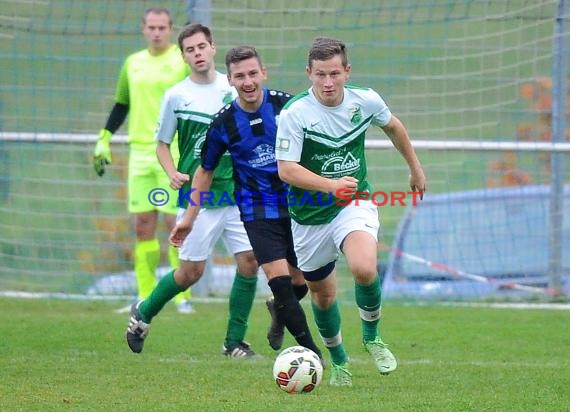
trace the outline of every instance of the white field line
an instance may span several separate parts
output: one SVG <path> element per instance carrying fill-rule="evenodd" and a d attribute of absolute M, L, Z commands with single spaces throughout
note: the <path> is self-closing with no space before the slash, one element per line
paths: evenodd
<path fill-rule="evenodd" d="M 437 366 L 456 367 L 473 367 L 495 369 L 523 368 L 531 370 L 538 369 L 570 369 L 570 362 L 561 363 L 559 362 L 531 362 L 509 361 L 483 361 L 479 360 L 475 361 L 448 361 L 425 359 L 412 359 L 408 360 L 402 359 L 398 359 L 399 367 L 405 367 L 409 366 L 420 367 L 424 366 L 431 367 Z M 185 362 L 192 363 L 211 362 L 227 363 L 227 359 L 216 352 L 211 355 L 197 357 L 190 354 L 182 354 L 175 356 L 160 357 L 158 362 L 167 363 L 176 363 Z M 372 365 L 372 360 L 366 356 L 362 356 L 355 357 L 350 355 L 350 365 L 364 365 L 368 364 Z M 275 357 L 265 356 L 253 362 L 273 362 Z M 275 352 L 276 357 L 279 352 Z"/>
<path fill-rule="evenodd" d="M 482 360 L 466 361 L 456 361 L 421 359 L 406 360 L 398 359 L 399 366 L 443 366 L 466 367 L 472 367 L 491 368 L 495 369 L 500 368 L 513 368 L 544 369 L 570 369 L 570 362 L 563 363 L 557 362 L 540 362 L 500 361 L 491 360 L 487 361 Z M 363 364 L 369 363 L 372 361 L 367 358 L 355 358 L 351 357 L 350 363 Z"/>
<path fill-rule="evenodd" d="M 443 306 L 462 307 L 481 308 L 504 309 L 538 310 L 570 310 L 570 303 L 535 303 L 513 302 L 506 302 L 502 303 L 498 302 L 493 303 L 479 302 L 441 302 L 436 305 Z"/>

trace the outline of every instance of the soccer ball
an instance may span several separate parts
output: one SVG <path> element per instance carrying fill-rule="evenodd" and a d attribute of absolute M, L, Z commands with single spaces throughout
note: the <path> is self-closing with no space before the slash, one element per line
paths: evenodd
<path fill-rule="evenodd" d="M 277 357 L 274 363 L 273 370 L 273 376 L 279 388 L 288 393 L 305 393 L 313 391 L 320 383 L 323 375 L 323 368 L 318 355 L 311 350 L 302 346 L 292 346 L 282 351 Z"/>

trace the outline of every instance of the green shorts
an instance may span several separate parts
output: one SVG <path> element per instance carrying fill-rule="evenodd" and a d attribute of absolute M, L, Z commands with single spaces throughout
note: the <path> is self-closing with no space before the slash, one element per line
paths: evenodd
<path fill-rule="evenodd" d="M 155 151 L 156 147 L 154 144 L 147 147 L 131 146 L 129 155 L 128 178 L 128 211 L 131 213 L 140 213 L 153 211 L 157 210 L 161 212 L 176 215 L 177 211 L 177 201 L 178 191 L 170 189 L 169 182 L 169 178 L 157 159 Z M 176 156 L 174 159 L 176 165 Z"/>

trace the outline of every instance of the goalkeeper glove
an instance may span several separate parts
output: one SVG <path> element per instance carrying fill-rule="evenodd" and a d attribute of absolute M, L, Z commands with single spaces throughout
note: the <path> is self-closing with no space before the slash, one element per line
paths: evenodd
<path fill-rule="evenodd" d="M 101 177 L 105 172 L 105 165 L 111 164 L 112 158 L 111 156 L 110 141 L 112 134 L 111 132 L 105 129 L 100 130 L 99 138 L 96 144 L 93 156 L 94 168 L 97 174 Z"/>

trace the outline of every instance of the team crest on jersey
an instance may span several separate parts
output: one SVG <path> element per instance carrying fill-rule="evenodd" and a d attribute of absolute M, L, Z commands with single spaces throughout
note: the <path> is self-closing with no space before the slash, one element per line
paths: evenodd
<path fill-rule="evenodd" d="M 353 125 L 358 125 L 362 120 L 362 114 L 360 106 L 354 106 L 349 109 L 350 120 Z"/>
<path fill-rule="evenodd" d="M 353 174 L 355 172 L 360 169 L 360 159 L 355 158 L 351 153 L 347 153 L 344 157 L 340 156 L 335 156 L 330 158 L 323 163 L 321 170 L 321 174 L 326 177 L 332 178 L 336 178 Z"/>

